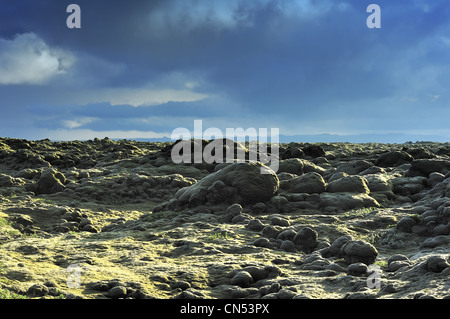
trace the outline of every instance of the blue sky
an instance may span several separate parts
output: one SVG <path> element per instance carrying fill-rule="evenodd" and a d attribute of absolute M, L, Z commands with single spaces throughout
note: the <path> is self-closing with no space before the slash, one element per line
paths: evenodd
<path fill-rule="evenodd" d="M 130 1 L 76 0 L 0 0 L 0 136 L 34 139 L 48 138 L 58 140 L 89 139 L 96 137 L 125 138 L 147 138 L 167 136 L 177 127 L 193 128 L 194 120 L 203 120 L 203 127 L 232 128 L 278 128 L 283 135 L 337 134 L 342 135 L 372 135 L 375 142 L 383 134 L 404 134 L 407 141 L 409 136 L 442 136 L 443 140 L 450 141 L 450 91 L 450 7 L 446 0 L 220 0 L 134 0 Z M 66 8 L 71 2 L 81 6 L 81 29 L 68 29 Z M 381 8 L 381 29 L 368 29 L 366 6 L 376 2 Z"/>

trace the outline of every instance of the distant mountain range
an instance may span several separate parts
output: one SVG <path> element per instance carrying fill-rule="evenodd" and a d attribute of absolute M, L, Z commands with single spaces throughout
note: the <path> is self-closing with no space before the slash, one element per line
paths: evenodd
<path fill-rule="evenodd" d="M 439 142 L 441 143 L 450 142 L 450 137 L 431 135 L 418 135 L 396 134 L 371 134 L 349 135 L 321 134 L 315 135 L 279 135 L 279 143 L 288 143 L 292 142 L 307 143 L 321 143 L 319 142 L 328 143 L 337 142 L 360 143 L 383 143 L 402 144 L 408 142 Z M 170 137 L 164 137 L 160 138 L 141 138 L 131 139 L 136 141 L 157 142 L 170 142 L 172 141 Z"/>

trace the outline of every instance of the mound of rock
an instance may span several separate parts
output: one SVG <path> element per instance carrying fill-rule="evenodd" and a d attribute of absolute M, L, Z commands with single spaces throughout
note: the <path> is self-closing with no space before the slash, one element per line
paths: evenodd
<path fill-rule="evenodd" d="M 423 190 L 427 184 L 427 178 L 420 176 L 416 176 L 414 177 L 401 177 L 392 179 L 392 184 L 394 193 L 399 194 L 403 196 L 412 195 L 416 194 Z"/>
<path fill-rule="evenodd" d="M 37 183 L 35 192 L 37 195 L 42 194 L 52 194 L 63 191 L 65 188 L 64 183 L 67 181 L 64 175 L 54 169 L 46 169 L 41 175 Z"/>
<path fill-rule="evenodd" d="M 279 299 L 316 298 L 399 298 L 404 299 L 449 298 L 448 279 L 450 270 L 450 143 L 424 142 L 399 144 L 303 143 L 280 144 L 279 170 L 251 161 L 212 163 L 211 159 L 225 159 L 228 149 L 231 156 L 244 154 L 246 159 L 255 154 L 249 144 L 225 140 L 209 141 L 200 139 L 187 141 L 183 149 L 180 142 L 146 142 L 95 138 L 89 141 L 53 142 L 49 140 L 33 141 L 0 138 L 0 251 L 2 284 L 0 295 L 11 292 L 34 298 L 61 296 L 60 287 L 67 287 L 68 268 L 74 264 L 84 274 L 82 294 L 88 298 L 133 299 L 161 298 L 180 299 L 248 298 Z M 186 158 L 187 162 L 175 163 L 172 150 Z M 202 158 L 195 161 L 195 150 L 201 150 Z"/>
<path fill-rule="evenodd" d="M 362 172 L 371 167 L 375 165 L 374 164 L 368 161 L 364 160 L 356 160 L 341 164 L 336 168 L 336 172 L 343 172 L 348 174 L 349 175 L 357 175 Z"/>
<path fill-rule="evenodd" d="M 0 174 L 0 187 L 9 187 L 20 186 L 25 184 L 26 183 L 19 178 L 15 178 L 11 176 L 4 174 Z"/>
<path fill-rule="evenodd" d="M 306 173 L 314 172 L 318 173 L 322 175 L 325 171 L 325 169 L 307 160 L 295 158 L 291 158 L 284 160 L 280 161 L 278 170 L 276 171 L 279 173 L 289 173 L 299 175 Z"/>
<path fill-rule="evenodd" d="M 361 262 L 367 265 L 373 264 L 378 256 L 378 251 L 374 246 L 369 243 L 359 240 L 350 240 L 343 245 L 340 251 L 340 253 L 349 264 L 357 263 Z"/>
<path fill-rule="evenodd" d="M 359 194 L 355 193 L 321 193 L 320 196 L 320 206 L 328 209 L 329 210 L 341 210 L 345 211 L 353 209 L 361 208 L 376 207 L 380 207 L 380 204 L 372 197 L 366 194 L 362 193 Z"/>
<path fill-rule="evenodd" d="M 444 175 L 450 172 L 450 160 L 434 159 L 419 159 L 413 161 L 409 170 L 405 175 L 405 177 L 409 177 L 420 176 L 428 177 L 431 173 L 436 172 L 440 173 Z"/>
<path fill-rule="evenodd" d="M 331 182 L 327 186 L 327 191 L 333 193 L 343 192 L 358 193 L 363 193 L 367 194 L 370 192 L 365 178 L 355 175 L 350 175 Z"/>
<path fill-rule="evenodd" d="M 413 148 L 411 149 L 407 148 L 403 148 L 404 152 L 405 151 L 416 159 L 430 159 L 435 157 L 435 154 L 429 150 L 425 148 L 421 147 L 417 148 Z"/>
<path fill-rule="evenodd" d="M 322 147 L 320 145 L 316 145 L 312 144 L 314 145 L 309 145 L 303 148 L 302 150 L 306 156 L 315 157 L 313 158 L 320 157 L 324 157 L 326 154 Z"/>
<path fill-rule="evenodd" d="M 280 188 L 289 192 L 294 193 L 306 193 L 311 194 L 316 193 L 318 194 L 324 192 L 326 188 L 326 184 L 325 181 L 321 175 L 315 172 L 310 172 L 288 180 L 281 183 Z"/>
<path fill-rule="evenodd" d="M 393 167 L 408 163 L 411 163 L 414 159 L 411 155 L 406 152 L 402 151 L 390 151 L 379 156 L 375 163 L 375 165 L 382 167 Z"/>
<path fill-rule="evenodd" d="M 202 179 L 194 185 L 180 189 L 175 195 L 176 200 L 183 204 L 199 205 L 206 202 L 213 203 L 255 203 L 268 200 L 278 191 L 279 185 L 279 181 L 275 172 L 268 167 L 260 163 L 242 163 L 234 163 L 227 166 L 218 171 L 211 174 Z"/>
<path fill-rule="evenodd" d="M 308 253 L 312 252 L 317 245 L 318 244 L 317 239 L 318 235 L 317 232 L 312 229 L 308 227 L 304 227 L 295 235 L 292 241 L 301 251 Z"/>

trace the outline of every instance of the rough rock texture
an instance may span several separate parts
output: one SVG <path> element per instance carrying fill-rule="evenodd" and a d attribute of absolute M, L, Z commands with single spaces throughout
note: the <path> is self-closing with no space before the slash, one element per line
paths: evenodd
<path fill-rule="evenodd" d="M 341 249 L 340 253 L 348 263 L 356 263 L 361 262 L 367 265 L 373 264 L 378 256 L 378 252 L 374 246 L 369 243 L 359 240 L 355 241 L 351 240 L 344 244 Z"/>
<path fill-rule="evenodd" d="M 281 188 L 293 193 L 306 193 L 311 194 L 316 193 L 320 193 L 324 192 L 326 188 L 326 184 L 322 176 L 315 172 L 310 172 L 281 183 Z"/>
<path fill-rule="evenodd" d="M 362 193 L 369 194 L 370 191 L 365 178 L 355 175 L 347 176 L 333 181 L 328 184 L 326 188 L 327 192 L 335 193 L 339 192 Z"/>
<path fill-rule="evenodd" d="M 449 298 L 448 280 L 450 273 L 450 145 L 424 142 L 402 144 L 298 143 L 280 144 L 280 170 L 273 171 L 259 163 L 174 163 L 170 155 L 178 143 L 152 143 L 104 138 L 87 141 L 54 142 L 47 140 L 34 141 L 0 138 L 0 296 L 33 298 L 186 299 L 218 298 L 279 299 L 357 299 L 408 299 Z M 233 146 L 232 156 L 242 152 L 247 160 L 254 155 L 247 144 L 225 141 L 224 151 Z M 208 150 L 213 141 L 191 140 L 186 145 Z"/>
<path fill-rule="evenodd" d="M 214 203 L 231 202 L 253 203 L 270 199 L 277 192 L 279 185 L 279 180 L 275 173 L 270 168 L 258 163 L 234 163 L 223 168 L 218 171 L 213 173 L 202 179 L 197 183 L 186 188 L 181 189 L 176 193 L 175 198 L 184 204 L 198 205 L 207 202 Z"/>
<path fill-rule="evenodd" d="M 412 161 L 410 170 L 404 175 L 408 177 L 415 176 L 423 176 L 428 177 L 431 173 L 435 172 L 440 173 L 444 175 L 450 171 L 450 160 L 446 159 L 420 159 Z"/>
<path fill-rule="evenodd" d="M 379 156 L 376 161 L 375 165 L 383 167 L 391 167 L 398 166 L 403 164 L 410 163 L 414 160 L 414 157 L 404 151 L 390 151 Z"/>
<path fill-rule="evenodd" d="M 330 209 L 341 210 L 348 210 L 360 208 L 376 207 L 380 206 L 378 202 L 373 198 L 365 194 L 338 193 L 324 193 L 320 195 L 320 206 L 325 207 Z"/>
<path fill-rule="evenodd" d="M 63 191 L 65 188 L 64 184 L 66 180 L 65 176 L 59 172 L 53 169 L 46 169 L 41 175 L 37 183 L 36 188 L 36 194 L 51 194 Z"/>

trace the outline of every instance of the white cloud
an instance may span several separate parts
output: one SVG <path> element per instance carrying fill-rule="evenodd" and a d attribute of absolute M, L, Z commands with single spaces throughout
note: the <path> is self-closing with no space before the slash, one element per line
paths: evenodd
<path fill-rule="evenodd" d="M 43 84 L 56 75 L 66 73 L 68 69 L 75 59 L 71 54 L 59 49 L 49 47 L 43 40 L 33 33 L 17 34 L 14 39 L 10 40 L 0 39 L 0 84 Z"/>
<path fill-rule="evenodd" d="M 65 127 L 71 129 L 75 129 L 80 127 L 84 125 L 92 122 L 96 120 L 93 118 L 80 118 L 78 119 L 66 120 L 63 122 L 64 126 Z"/>
<path fill-rule="evenodd" d="M 434 95 L 430 95 L 431 99 L 429 100 L 434 103 L 435 102 L 440 98 L 440 95 L 438 94 Z"/>
<path fill-rule="evenodd" d="M 161 90 L 132 89 L 111 90 L 107 95 L 107 98 L 112 105 L 121 105 L 126 104 L 134 106 L 141 106 L 158 105 L 170 102 L 191 102 L 200 100 L 206 98 L 207 95 L 186 90 L 163 89 Z"/>
<path fill-rule="evenodd" d="M 208 95 L 185 89 L 181 90 L 165 88 L 166 89 L 156 89 L 140 88 L 136 89 L 126 88 L 104 88 L 102 89 L 97 89 L 92 91 L 88 90 L 79 92 L 74 97 L 77 101 L 77 103 L 86 105 L 96 103 L 109 103 L 112 105 L 130 105 L 135 107 L 144 106 L 158 105 L 170 102 L 192 102 L 202 100 L 208 97 Z"/>

